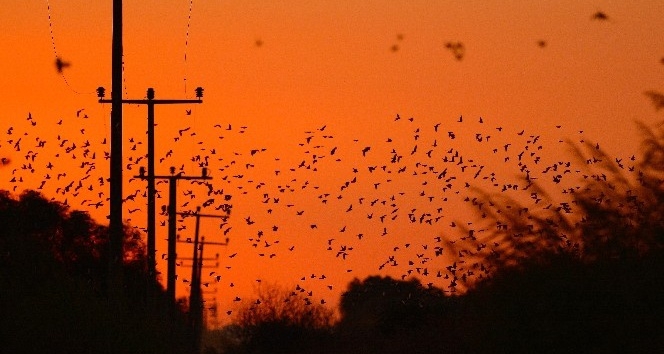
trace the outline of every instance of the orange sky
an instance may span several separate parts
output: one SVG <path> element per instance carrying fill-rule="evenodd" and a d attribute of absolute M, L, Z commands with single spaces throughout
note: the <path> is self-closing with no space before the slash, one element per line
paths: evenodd
<path fill-rule="evenodd" d="M 157 166 L 157 173 L 166 174 L 170 165 L 182 166 L 189 175 L 201 171 L 191 156 L 208 155 L 214 186 L 233 196 L 234 211 L 230 223 L 221 230 L 217 221 L 203 220 L 203 234 L 218 241 L 227 227 L 231 245 L 205 254 L 220 253 L 222 281 L 215 286 L 223 317 L 236 296 L 250 297 L 259 280 L 315 290 L 315 297 L 333 303 L 350 279 L 375 274 L 399 276 L 423 267 L 434 274 L 448 265 L 442 258 L 409 267 L 418 254 L 431 255 L 435 236 L 458 237 L 449 226 L 451 220 L 471 220 L 477 217 L 462 211 L 463 181 L 475 184 L 473 168 L 450 167 L 460 193 L 441 192 L 440 181 L 424 175 L 417 161 L 435 165 L 438 173 L 445 167 L 440 161 L 452 147 L 480 164 L 495 167 L 505 184 L 518 173 L 513 151 L 492 152 L 510 142 L 516 147 L 529 145 L 529 135 L 541 135 L 543 160 L 561 158 L 561 138 L 594 140 L 616 154 L 630 155 L 637 150 L 635 119 L 650 123 L 661 120 L 642 91 L 664 89 L 664 46 L 658 34 L 664 33 L 664 4 L 653 1 L 598 1 L 580 4 L 576 1 L 235 1 L 194 1 L 188 28 L 190 1 L 125 1 L 125 98 L 143 98 L 148 87 L 154 87 L 157 98 L 191 98 L 196 85 L 206 88 L 203 105 L 156 107 L 157 158 L 172 149 L 174 155 Z M 94 89 L 104 85 L 110 93 L 111 3 L 76 0 L 23 1 L 7 0 L 0 8 L 0 60 L 6 71 L 0 78 L 0 92 L 4 102 L 0 127 L 0 153 L 13 161 L 0 171 L 0 189 L 37 188 L 46 174 L 69 173 L 59 181 L 48 180 L 43 193 L 89 210 L 97 220 L 103 221 L 109 207 L 87 207 L 108 185 L 77 194 L 57 194 L 55 189 L 84 176 L 82 146 L 87 139 L 97 154 L 93 177 L 86 181 L 85 188 L 109 170 L 101 142 L 109 133 L 110 106 L 98 104 Z M 145 153 L 145 145 L 131 146 L 145 139 L 145 107 L 125 106 L 125 164 Z M 179 182 L 181 211 L 202 204 L 206 188 Z M 429 224 L 410 223 L 407 214 L 415 207 L 417 216 L 442 207 L 440 222 Z M 145 226 L 145 212 L 127 213 L 136 208 L 145 209 L 142 197 L 124 208 L 132 225 Z M 51 29 L 57 54 L 72 65 L 64 70 L 66 81 L 55 70 Z M 392 148 L 404 156 L 402 162 L 369 174 L 368 167 L 389 164 Z M 466 49 L 460 61 L 444 46 L 448 42 L 462 42 Z M 29 150 L 38 151 L 33 172 L 20 168 Z M 125 182 L 125 195 L 146 189 L 142 181 Z M 166 227 L 158 228 L 158 258 L 165 246 Z M 186 220 L 182 237 L 192 237 L 194 220 Z M 446 286 L 438 277 L 419 275 L 423 282 Z M 396 253 L 399 266 L 378 267 Z M 9 141 L 25 133 L 19 153 Z M 598 10 L 608 14 L 608 22 L 590 19 Z M 345 260 L 335 256 L 342 247 L 353 247 Z M 75 142 L 78 147 L 76 160 L 64 149 Z M 158 207 L 166 202 L 167 189 L 163 185 Z M 259 231 L 264 231 L 256 248 L 251 246 Z M 137 165 L 125 174 L 127 180 L 138 171 Z M 8 182 L 16 176 L 25 178 L 22 184 Z M 478 143 L 476 133 L 493 140 Z M 44 149 L 37 149 L 38 139 L 47 141 Z M 453 130 L 458 137 L 451 141 L 446 132 Z M 183 194 L 189 190 L 200 197 L 193 199 Z M 341 186 L 355 178 L 357 182 L 342 190 Z M 185 296 L 187 287 L 180 283 L 179 294 Z M 327 204 L 318 196 L 330 192 Z M 179 138 L 178 130 L 192 127 Z M 29 111 L 37 125 L 26 120 Z M 311 169 L 297 167 L 304 160 Z M 181 255 L 192 251 L 181 245 Z M 189 268 L 179 275 L 189 279 Z M 251 149 L 266 149 L 252 156 Z M 406 165 L 408 174 L 396 171 Z M 247 216 L 257 223 L 247 226 Z M 386 214 L 384 223 L 374 219 Z M 366 204 L 378 198 L 374 208 Z M 50 160 L 56 167 L 45 169 Z M 366 157 L 361 149 L 370 146 Z"/>

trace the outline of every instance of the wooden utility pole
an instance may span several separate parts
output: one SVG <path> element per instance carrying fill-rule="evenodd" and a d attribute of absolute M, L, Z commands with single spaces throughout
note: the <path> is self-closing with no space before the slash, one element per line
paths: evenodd
<path fill-rule="evenodd" d="M 195 90 L 197 99 L 154 99 L 155 93 L 153 88 L 148 88 L 146 93 L 147 99 L 123 99 L 120 103 L 127 104 L 147 105 L 147 109 L 148 113 L 147 118 L 147 139 L 147 177 L 141 175 L 141 178 L 146 179 L 148 187 L 147 194 L 147 251 L 148 271 L 149 281 L 154 280 L 156 274 L 156 217 L 155 198 L 156 192 L 154 175 L 155 163 L 154 122 L 154 106 L 165 104 L 197 104 L 202 103 L 203 88 L 197 87 Z M 100 103 L 112 103 L 113 99 L 109 100 L 103 99 L 104 91 L 101 87 L 97 89 Z"/>
<path fill-rule="evenodd" d="M 117 304 L 122 296 L 123 280 L 122 274 L 123 254 L 123 236 L 122 198 L 123 191 L 122 186 L 123 180 L 122 169 L 122 74 L 123 40 L 122 0 L 113 0 L 112 52 L 112 87 L 111 127 L 110 180 L 109 250 L 109 259 L 108 286 L 109 296 Z"/>

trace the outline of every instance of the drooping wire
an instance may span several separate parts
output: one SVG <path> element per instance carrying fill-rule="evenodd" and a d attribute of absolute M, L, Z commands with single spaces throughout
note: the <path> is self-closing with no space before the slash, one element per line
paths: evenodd
<path fill-rule="evenodd" d="M 53 50 L 56 58 L 58 57 L 57 51 L 55 43 L 53 27 L 52 20 L 52 16 L 51 11 L 50 4 L 49 0 L 46 0 L 48 15 L 49 27 L 51 39 L 52 47 Z"/>
<path fill-rule="evenodd" d="M 122 53 L 122 66 L 121 70 L 122 70 L 123 89 L 124 93 L 124 97 L 127 97 L 128 95 L 127 85 L 126 80 L 125 68 L 124 53 Z"/>
<path fill-rule="evenodd" d="M 187 55 L 189 40 L 189 35 L 191 24 L 192 13 L 193 5 L 193 0 L 189 0 L 189 8 L 187 24 L 186 32 L 185 37 L 184 63 L 184 89 L 185 97 L 187 97 Z"/>
<path fill-rule="evenodd" d="M 46 0 L 48 16 L 50 34 L 52 47 L 54 54 L 56 63 L 61 60 L 58 54 L 55 40 L 54 31 L 54 27 L 52 17 L 51 8 L 49 0 Z M 97 91 L 84 92 L 80 92 L 72 87 L 65 76 L 63 71 L 60 71 L 60 74 L 67 87 L 73 92 L 77 94 L 95 94 Z"/>

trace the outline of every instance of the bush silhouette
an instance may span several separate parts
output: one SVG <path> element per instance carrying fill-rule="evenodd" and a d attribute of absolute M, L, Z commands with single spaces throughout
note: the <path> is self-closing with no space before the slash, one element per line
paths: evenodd
<path fill-rule="evenodd" d="M 360 282 L 357 278 L 349 284 L 347 290 L 341 295 L 340 309 L 342 320 L 339 325 L 350 332 L 360 332 L 378 330 L 387 335 L 393 334 L 404 329 L 413 329 L 427 324 L 427 317 L 431 318 L 443 315 L 443 303 L 445 299 L 442 291 L 436 288 L 424 288 L 417 279 L 406 281 L 396 280 L 390 277 L 371 276 Z"/>
<path fill-rule="evenodd" d="M 237 353 L 268 353 L 311 352 L 316 352 L 328 342 L 335 315 L 332 310 L 320 304 L 313 303 L 309 297 L 301 296 L 300 293 L 290 292 L 270 284 L 261 284 L 256 298 L 243 302 L 238 311 L 237 317 L 234 322 L 237 330 L 236 336 L 241 340 L 231 348 L 226 348 L 226 352 Z"/>

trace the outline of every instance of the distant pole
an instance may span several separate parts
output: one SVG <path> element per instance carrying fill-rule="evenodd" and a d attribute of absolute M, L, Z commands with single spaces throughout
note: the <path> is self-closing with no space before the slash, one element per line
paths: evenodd
<path fill-rule="evenodd" d="M 229 217 L 231 206 L 226 204 L 224 208 L 228 214 L 224 215 L 202 214 L 200 207 L 197 207 L 196 212 L 192 213 L 177 213 L 183 216 L 196 216 L 196 222 L 195 233 L 193 243 L 194 247 L 192 261 L 192 273 L 190 285 L 189 312 L 189 322 L 194 334 L 195 348 L 196 352 L 200 351 L 201 337 L 204 328 L 203 313 L 203 302 L 201 284 L 203 261 L 203 251 L 206 244 L 210 245 L 227 246 L 230 238 L 226 238 L 225 242 L 213 242 L 205 241 L 205 237 L 201 237 L 201 241 L 199 241 L 200 222 L 200 218 L 217 218 L 227 220 Z M 177 241 L 182 242 L 190 243 L 190 241 Z"/>
<path fill-rule="evenodd" d="M 225 203 L 224 208 L 227 214 L 223 215 L 209 214 L 205 214 L 201 213 L 201 208 L 197 207 L 196 212 L 192 213 L 179 213 L 177 214 L 186 217 L 193 216 L 196 218 L 195 223 L 195 231 L 193 243 L 194 247 L 192 261 L 192 268 L 190 298 L 190 322 L 193 328 L 200 334 L 202 314 L 201 307 L 202 307 L 201 284 L 201 274 L 203 266 L 202 262 L 203 256 L 204 244 L 227 246 L 229 241 L 228 237 L 224 242 L 207 242 L 203 239 L 199 242 L 200 222 L 200 218 L 215 218 L 227 220 L 229 217 L 231 206 Z"/>
<path fill-rule="evenodd" d="M 193 264 L 196 269 L 196 285 L 192 284 L 192 292 L 190 295 L 190 314 L 192 317 L 192 323 L 197 348 L 200 348 L 201 335 L 204 328 L 203 313 L 203 302 L 201 284 L 202 268 L 206 267 L 202 264 L 203 256 L 203 250 L 205 245 L 228 246 L 229 242 L 229 238 L 225 238 L 225 242 L 217 242 L 205 241 L 205 237 L 201 237 L 201 241 L 198 244 L 199 249 L 198 264 Z M 215 215 L 198 214 L 197 217 L 220 217 Z"/>
<path fill-rule="evenodd" d="M 177 191 L 176 184 L 177 180 L 174 178 L 169 178 L 169 189 L 168 218 L 168 227 L 167 274 L 167 294 L 172 303 L 175 303 L 176 257 L 177 257 L 176 250 L 176 215 Z M 174 173 L 174 168 L 171 168 L 171 173 Z"/>
<path fill-rule="evenodd" d="M 168 238 L 167 271 L 167 296 L 173 305 L 175 302 L 175 291 L 176 269 L 176 244 L 177 240 L 176 229 L 176 217 L 177 213 L 176 209 L 177 189 L 177 181 L 181 179 L 188 180 L 208 180 L 212 178 L 207 175 L 207 168 L 202 168 L 201 176 L 186 176 L 180 173 L 175 175 L 175 168 L 171 166 L 170 171 L 171 175 L 162 176 L 154 175 L 152 179 L 167 179 L 169 182 L 169 203 L 167 208 L 168 216 Z M 145 179 L 149 177 L 145 175 L 145 169 L 141 167 L 138 178 Z"/>
<path fill-rule="evenodd" d="M 194 295 L 199 291 L 200 287 L 200 283 L 198 277 L 198 270 L 201 264 L 199 264 L 200 259 L 199 254 L 199 246 L 202 250 L 203 245 L 199 245 L 200 216 L 201 207 L 199 206 L 196 210 L 195 231 L 194 244 L 193 261 L 191 281 L 190 302 L 190 315 L 192 312 L 192 300 L 198 300 Z"/>
<path fill-rule="evenodd" d="M 122 29 L 123 25 L 122 16 L 122 0 L 113 0 L 112 52 L 112 90 L 111 127 L 110 182 L 109 248 L 109 262 L 108 285 L 109 294 L 118 300 L 121 295 L 123 281 L 122 276 L 123 251 L 122 196 L 123 191 L 122 158 L 122 77 L 123 37 Z"/>
<path fill-rule="evenodd" d="M 205 237 L 201 237 L 201 244 L 196 246 L 201 248 L 199 250 L 195 249 L 193 254 L 200 253 L 194 267 L 195 272 L 194 275 L 195 284 L 192 284 L 192 288 L 190 294 L 190 312 L 192 329 L 194 333 L 195 349 L 200 352 L 203 327 L 203 302 L 201 284 L 201 275 L 203 266 L 202 261 L 203 251 L 205 243 Z M 197 222 L 201 219 L 197 218 Z M 195 296 L 193 293 L 195 290 Z"/>
<path fill-rule="evenodd" d="M 154 158 L 155 154 L 154 129 L 154 104 L 153 102 L 155 93 L 153 88 L 148 88 L 147 93 L 147 99 L 151 102 L 147 104 L 148 112 L 147 120 L 148 124 L 147 131 L 147 153 L 148 157 L 147 162 L 147 175 L 148 173 L 147 184 L 148 195 L 147 202 L 147 210 L 148 214 L 147 219 L 147 251 L 148 271 L 149 281 L 154 280 L 156 275 L 156 242 L 155 238 L 156 232 L 156 216 L 155 199 L 156 191 L 154 175 L 155 173 L 155 167 Z"/>

